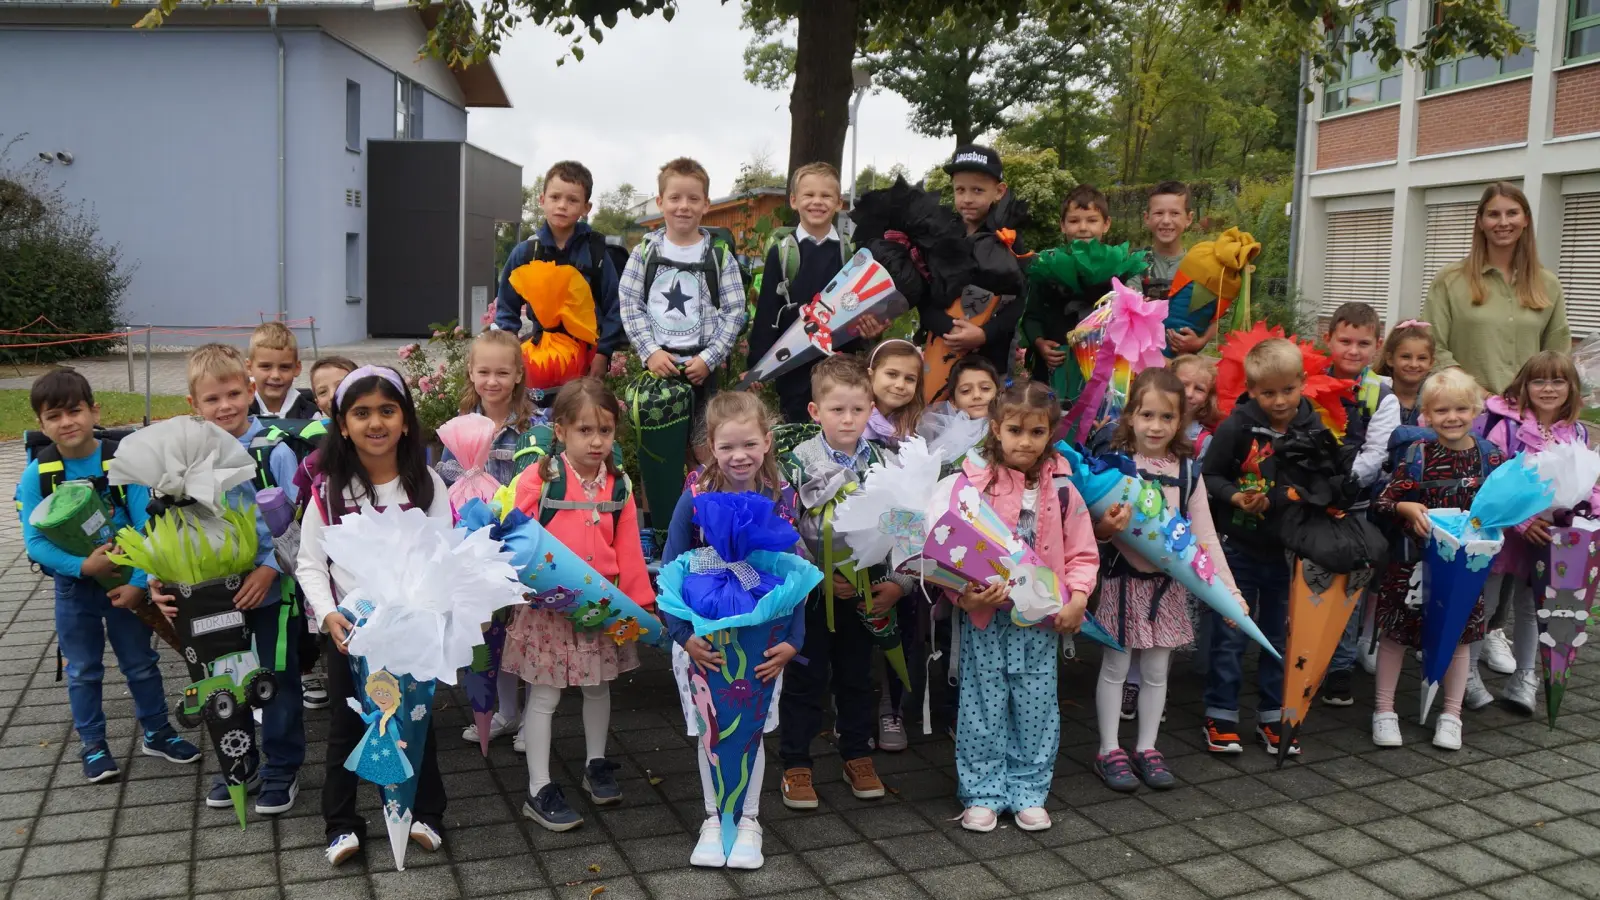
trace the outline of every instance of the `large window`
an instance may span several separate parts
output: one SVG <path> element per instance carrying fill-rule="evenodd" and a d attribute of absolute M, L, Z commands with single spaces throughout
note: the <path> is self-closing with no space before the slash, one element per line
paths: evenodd
<path fill-rule="evenodd" d="M 1569 62 L 1600 57 L 1600 0 L 1569 0 L 1570 4 L 1566 35 L 1565 60 Z"/>
<path fill-rule="evenodd" d="M 425 89 L 408 78 L 396 74 L 396 118 L 395 137 L 402 139 L 421 139 L 423 135 L 423 110 Z"/>
<path fill-rule="evenodd" d="M 1519 53 L 1497 60 L 1491 57 L 1462 57 L 1442 63 L 1428 71 L 1426 89 L 1432 91 L 1488 81 L 1531 69 L 1533 62 L 1533 42 L 1537 22 L 1538 0 L 1503 0 L 1503 7 L 1508 19 L 1522 32 L 1527 43 Z M 1436 23 L 1440 21 L 1447 3 L 1440 0 L 1433 0 L 1432 21 Z"/>
<path fill-rule="evenodd" d="M 1397 101 L 1400 96 L 1401 73 L 1399 69 L 1381 69 L 1375 57 L 1369 52 L 1358 52 L 1348 59 L 1341 79 L 1326 86 L 1324 93 L 1325 113 L 1331 113 Z M 1387 17 L 1393 19 L 1397 42 L 1404 45 L 1407 0 L 1381 0 L 1368 6 L 1360 15 L 1361 20 L 1368 21 Z M 1348 39 L 1343 28 L 1333 38 L 1334 44 Z"/>

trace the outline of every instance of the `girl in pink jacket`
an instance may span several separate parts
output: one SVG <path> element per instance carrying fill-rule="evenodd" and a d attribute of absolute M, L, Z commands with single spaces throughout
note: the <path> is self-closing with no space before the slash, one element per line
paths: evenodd
<path fill-rule="evenodd" d="M 1059 403 L 1043 384 L 1025 382 L 1007 389 L 991 405 L 990 433 L 976 453 L 969 454 L 960 472 L 938 483 L 929 510 L 929 521 L 936 521 L 967 489 L 975 489 L 1053 571 L 1070 600 L 1049 626 L 1018 627 L 1000 607 L 1006 600 L 1006 579 L 984 586 L 971 586 L 958 597 L 959 707 L 956 729 L 958 796 L 965 809 L 961 825 L 971 831 L 992 832 L 1001 812 L 1013 812 L 1018 829 L 1033 831 L 1049 828 L 1052 822 L 1043 805 L 1051 784 L 1060 737 L 1060 712 L 1057 694 L 1057 659 L 1060 635 L 1075 633 L 1081 625 L 1100 561 L 1088 509 L 1071 484 L 1055 485 L 1053 475 L 1065 472 L 1065 462 L 1049 447 L 1060 416 Z"/>
<path fill-rule="evenodd" d="M 1503 451 L 1508 459 L 1516 454 L 1538 452 L 1551 443 L 1588 442 L 1588 429 L 1577 419 L 1582 408 L 1580 379 L 1570 355 L 1549 349 L 1531 356 L 1502 395 L 1487 398 L 1480 434 Z M 1536 606 L 1531 580 L 1534 560 L 1548 553 L 1550 517 L 1544 513 L 1508 531 L 1502 552 L 1496 558 L 1483 597 L 1486 617 L 1492 618 L 1509 596 L 1513 617 L 1512 646 L 1515 670 L 1506 683 L 1505 700 L 1515 708 L 1531 716 L 1539 682 L 1533 670 L 1538 640 Z M 1484 640 L 1471 645 L 1467 705 L 1473 709 L 1489 704 L 1494 697 L 1482 685 L 1477 666 Z M 1588 501 L 1595 512 L 1600 512 L 1600 487 Z"/>

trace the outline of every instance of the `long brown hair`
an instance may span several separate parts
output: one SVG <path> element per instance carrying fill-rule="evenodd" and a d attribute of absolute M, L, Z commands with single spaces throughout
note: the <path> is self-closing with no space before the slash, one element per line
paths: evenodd
<path fill-rule="evenodd" d="M 1393 328 L 1389 333 L 1372 368 L 1375 374 L 1392 378 L 1394 373 L 1389 363 L 1390 358 L 1397 352 L 1402 343 L 1409 340 L 1422 340 L 1426 342 L 1430 356 L 1437 356 L 1436 342 L 1429 323 L 1410 320 Z"/>
<path fill-rule="evenodd" d="M 1582 409 L 1580 376 L 1570 355 L 1554 350 L 1545 350 L 1534 354 L 1522 367 L 1502 395 L 1503 399 L 1523 414 L 1532 412 L 1531 391 L 1531 382 L 1537 379 L 1564 379 L 1568 386 L 1567 399 L 1558 413 L 1558 422 L 1570 425 L 1576 422 Z"/>
<path fill-rule="evenodd" d="M 917 374 L 917 384 L 914 389 L 911 400 L 904 406 L 885 416 L 895 428 L 896 438 L 907 438 L 913 434 L 926 405 L 921 384 L 923 375 L 922 356 L 914 344 L 904 339 L 891 339 L 878 344 L 868 356 L 868 372 L 870 377 L 877 366 L 882 365 L 884 360 L 905 358 L 915 360 L 914 370 Z"/>
<path fill-rule="evenodd" d="M 1142 404 L 1145 395 L 1153 391 L 1173 395 L 1176 399 L 1180 423 L 1168 445 L 1169 453 L 1180 459 L 1193 457 L 1194 447 L 1185 434 L 1184 425 L 1189 421 L 1184 386 L 1173 370 L 1176 366 L 1175 360 L 1172 368 L 1149 367 L 1143 370 L 1135 377 L 1129 389 L 1128 397 L 1110 443 L 1114 449 L 1132 453 L 1135 449 L 1135 437 L 1133 431 L 1133 419 Z"/>
<path fill-rule="evenodd" d="M 621 402 L 598 377 L 586 376 L 571 381 L 560 389 L 551 407 L 550 421 L 565 428 L 575 425 L 589 407 L 612 415 L 615 426 L 615 433 L 619 439 L 624 418 Z M 540 461 L 539 478 L 546 482 L 556 479 L 558 455 L 553 454 Z M 615 464 L 614 453 L 604 458 L 605 469 L 614 477 L 621 477 L 623 473 Z"/>
<path fill-rule="evenodd" d="M 998 435 L 999 430 L 1010 417 L 1018 416 L 1042 415 L 1046 418 L 1048 433 L 1054 435 L 1062 415 L 1059 401 L 1048 387 L 1036 381 L 1019 381 L 996 396 L 991 405 L 990 426 L 980 447 L 981 454 L 990 466 L 1004 466 L 1004 457 Z M 1027 480 L 1035 478 L 1043 464 L 1056 451 L 1049 444 L 1031 469 L 1023 474 Z M 994 487 L 995 481 L 990 479 L 990 492 Z"/>
<path fill-rule="evenodd" d="M 714 454 L 715 434 L 722 425 L 737 422 L 755 422 L 769 437 L 778 420 L 765 402 L 755 394 L 743 391 L 723 391 L 714 395 L 708 403 L 704 415 L 708 450 L 713 450 L 711 457 L 706 463 L 700 481 L 706 491 L 726 491 L 732 486 L 725 473 L 721 471 Z M 777 466 L 776 455 L 770 447 L 757 472 L 755 487 L 776 498 L 784 483 Z"/>
<path fill-rule="evenodd" d="M 510 398 L 511 424 L 521 429 L 529 425 L 533 412 L 533 404 L 526 390 L 524 370 L 522 366 L 521 345 L 511 332 L 498 329 L 491 329 L 479 333 L 470 344 L 466 358 L 466 375 L 459 405 L 459 412 L 464 415 L 476 411 L 480 406 L 481 400 L 472 382 L 471 375 L 477 353 L 483 348 L 494 346 L 510 350 L 515 381 Z"/>
<path fill-rule="evenodd" d="M 1168 363 L 1167 369 L 1175 375 L 1185 366 L 1195 366 L 1207 373 L 1211 380 L 1211 389 L 1207 394 L 1206 401 L 1199 407 L 1186 413 L 1185 422 L 1196 421 L 1206 428 L 1214 428 L 1218 417 L 1216 394 L 1216 386 L 1218 371 L 1216 359 L 1198 354 L 1184 354 L 1175 358 Z M 1131 405 L 1132 400 L 1131 395 L 1125 407 Z M 1179 377 L 1180 387 L 1182 383 Z"/>
<path fill-rule="evenodd" d="M 1486 188 L 1477 207 L 1470 254 L 1465 262 L 1465 273 L 1474 306 L 1482 305 L 1488 297 L 1481 271 L 1489 264 L 1487 236 L 1481 224 L 1489 202 L 1498 197 L 1507 197 L 1521 206 L 1526 225 L 1513 250 L 1511 261 L 1512 286 L 1522 307 L 1531 310 L 1544 310 L 1552 304 L 1543 287 L 1530 204 L 1525 194 L 1515 185 L 1503 181 L 1491 184 Z"/>

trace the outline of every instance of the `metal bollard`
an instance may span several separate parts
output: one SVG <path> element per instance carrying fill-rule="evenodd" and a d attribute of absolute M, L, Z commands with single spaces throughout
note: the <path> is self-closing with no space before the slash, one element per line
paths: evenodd
<path fill-rule="evenodd" d="M 128 380 L 128 392 L 135 392 L 135 379 L 134 370 L 133 349 L 131 341 L 132 330 L 132 326 L 124 326 L 125 340 L 125 347 L 127 360 Z"/>
<path fill-rule="evenodd" d="M 152 354 L 152 341 L 153 325 L 147 324 L 146 329 L 145 354 L 145 411 L 143 421 L 145 426 L 150 425 L 152 414 L 152 386 L 151 382 Z"/>

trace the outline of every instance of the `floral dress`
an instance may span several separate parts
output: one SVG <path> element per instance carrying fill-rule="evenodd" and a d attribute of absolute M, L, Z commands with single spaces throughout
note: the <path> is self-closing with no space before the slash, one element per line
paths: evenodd
<path fill-rule="evenodd" d="M 1436 440 L 1420 441 L 1411 452 L 1421 454 L 1421 478 L 1414 477 L 1409 458 L 1401 460 L 1388 484 L 1373 505 L 1374 514 L 1388 519 L 1402 529 L 1406 525 L 1395 512 L 1400 502 L 1418 502 L 1429 508 L 1469 508 L 1486 472 L 1491 471 L 1505 460 L 1504 453 L 1486 442 L 1465 450 L 1451 450 Z M 1412 648 L 1420 648 L 1422 616 L 1420 605 L 1408 605 L 1407 598 L 1417 587 L 1421 575 L 1416 570 L 1420 556 L 1419 540 L 1407 531 L 1405 553 L 1390 561 L 1378 589 L 1376 623 L 1384 636 Z M 1483 602 L 1479 597 L 1460 640 L 1463 645 L 1483 638 L 1486 630 Z M 1487 461 L 1482 461 L 1480 447 L 1489 454 Z"/>

